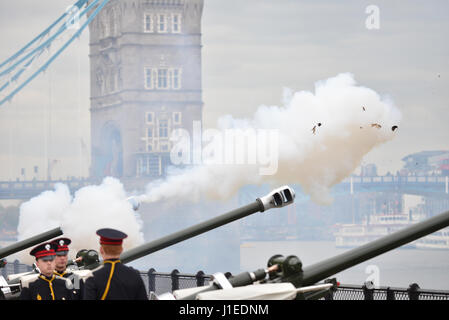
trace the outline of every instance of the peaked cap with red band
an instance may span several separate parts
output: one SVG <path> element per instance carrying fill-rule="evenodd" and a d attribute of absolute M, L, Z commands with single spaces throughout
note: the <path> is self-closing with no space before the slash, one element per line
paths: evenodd
<path fill-rule="evenodd" d="M 46 243 L 44 243 L 37 246 L 31 250 L 30 255 L 35 256 L 36 260 L 41 258 L 45 260 L 50 260 L 54 259 L 55 255 L 56 245 L 50 242 Z"/>
<path fill-rule="evenodd" d="M 56 255 L 65 255 L 67 254 L 69 250 L 68 246 L 71 242 L 72 241 L 68 238 L 60 238 L 53 240 L 50 242 L 56 246 L 55 252 L 56 250 Z"/>
<path fill-rule="evenodd" d="M 123 241 L 127 236 L 128 235 L 118 230 L 108 228 L 105 228 L 97 230 L 96 234 L 100 236 L 100 244 L 111 245 L 121 245 Z"/>

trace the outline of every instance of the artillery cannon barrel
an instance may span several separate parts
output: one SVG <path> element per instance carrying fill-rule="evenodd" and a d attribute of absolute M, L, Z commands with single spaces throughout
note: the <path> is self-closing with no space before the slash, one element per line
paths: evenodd
<path fill-rule="evenodd" d="M 336 256 L 304 268 L 303 273 L 303 279 L 300 285 L 305 286 L 313 284 L 330 276 L 389 251 L 446 227 L 449 225 L 449 211 L 443 213 L 425 220 L 386 236 Z"/>
<path fill-rule="evenodd" d="M 186 240 L 193 237 L 226 224 L 257 212 L 263 212 L 268 209 L 282 207 L 293 203 L 295 195 L 294 191 L 287 186 L 285 186 L 274 190 L 264 197 L 258 198 L 255 202 L 229 212 L 206 221 L 166 236 L 148 243 L 134 248 L 123 253 L 120 258 L 123 264 L 129 262 L 182 241 Z"/>
<path fill-rule="evenodd" d="M 53 229 L 48 231 L 29 238 L 0 249 L 0 259 L 15 253 L 33 246 L 53 238 L 62 235 L 63 233 L 60 227 Z"/>

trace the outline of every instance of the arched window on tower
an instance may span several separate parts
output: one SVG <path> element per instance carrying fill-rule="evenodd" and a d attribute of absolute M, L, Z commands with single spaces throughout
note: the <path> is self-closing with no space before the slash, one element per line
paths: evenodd
<path fill-rule="evenodd" d="M 153 16 L 149 13 L 145 13 L 144 16 L 144 32 L 149 33 L 150 33 L 154 32 L 153 23 Z"/>
<path fill-rule="evenodd" d="M 120 67 L 118 68 L 117 77 L 117 89 L 121 90 L 123 86 L 122 73 L 122 68 Z"/>
<path fill-rule="evenodd" d="M 109 77 L 109 92 L 115 92 L 117 88 L 116 87 L 116 79 L 117 79 L 115 70 L 112 69 L 110 72 Z"/>
<path fill-rule="evenodd" d="M 158 32 L 160 33 L 164 33 L 167 32 L 167 28 L 166 15 L 164 14 L 158 14 L 157 17 Z"/>
<path fill-rule="evenodd" d="M 158 77 L 157 88 L 160 89 L 167 89 L 169 88 L 168 69 L 162 68 L 163 69 L 158 69 Z"/>
<path fill-rule="evenodd" d="M 107 27 L 105 22 L 104 19 L 99 17 L 100 18 L 98 23 L 99 31 L 99 38 L 102 39 L 106 37 L 107 35 Z"/>
<path fill-rule="evenodd" d="M 112 37 L 116 35 L 117 27 L 116 29 L 117 23 L 117 18 L 116 11 L 113 9 L 112 8 L 109 12 L 109 36 L 111 36 Z"/>
<path fill-rule="evenodd" d="M 101 95 L 105 92 L 104 87 L 104 77 L 103 73 L 101 69 L 97 69 L 96 74 L 96 82 L 99 94 Z"/>
<path fill-rule="evenodd" d="M 181 15 L 176 13 L 174 14 L 172 14 L 172 23 L 171 30 L 172 28 L 172 33 L 181 33 Z"/>
<path fill-rule="evenodd" d="M 175 69 L 170 69 L 171 85 L 171 89 L 180 89 L 181 87 L 181 69 L 177 68 L 173 68 Z"/>
<path fill-rule="evenodd" d="M 169 128 L 168 120 L 166 119 L 161 119 L 158 121 L 159 125 L 159 138 L 168 138 L 168 134 Z"/>

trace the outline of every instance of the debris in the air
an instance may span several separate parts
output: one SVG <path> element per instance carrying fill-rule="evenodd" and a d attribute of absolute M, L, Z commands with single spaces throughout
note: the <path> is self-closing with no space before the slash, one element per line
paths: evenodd
<path fill-rule="evenodd" d="M 320 126 L 323 124 L 319 123 L 313 127 L 312 130 L 313 134 L 315 134 L 316 133 L 316 129 L 317 125 Z"/>
<path fill-rule="evenodd" d="M 363 111 L 366 111 L 365 107 L 363 105 L 362 107 Z"/>
<path fill-rule="evenodd" d="M 376 123 L 374 123 L 370 125 L 372 126 L 370 127 L 374 127 L 380 129 L 381 127 L 382 126 Z"/>
<path fill-rule="evenodd" d="M 391 129 L 393 130 L 391 131 L 395 131 L 398 127 L 399 126 L 395 125 L 394 126 L 393 125 Z"/>

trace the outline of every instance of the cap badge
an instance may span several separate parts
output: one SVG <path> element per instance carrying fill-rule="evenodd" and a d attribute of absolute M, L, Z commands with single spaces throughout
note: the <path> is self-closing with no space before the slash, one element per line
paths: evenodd
<path fill-rule="evenodd" d="M 47 244 L 46 246 L 45 244 L 45 248 L 47 251 L 50 250 L 51 247 L 50 244 Z"/>
<path fill-rule="evenodd" d="M 64 240 L 60 240 L 59 243 L 60 246 L 63 246 L 64 244 Z"/>

